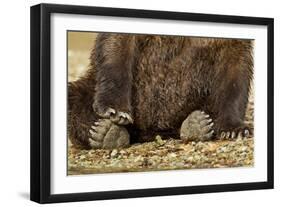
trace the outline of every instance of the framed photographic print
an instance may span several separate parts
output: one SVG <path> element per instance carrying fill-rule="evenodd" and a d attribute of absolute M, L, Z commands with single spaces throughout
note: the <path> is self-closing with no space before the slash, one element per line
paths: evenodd
<path fill-rule="evenodd" d="M 43 203 L 94 200 L 231 191 L 273 188 L 273 19 L 267 18 L 202 14 L 64 5 L 42 4 L 31 7 L 31 200 Z"/>

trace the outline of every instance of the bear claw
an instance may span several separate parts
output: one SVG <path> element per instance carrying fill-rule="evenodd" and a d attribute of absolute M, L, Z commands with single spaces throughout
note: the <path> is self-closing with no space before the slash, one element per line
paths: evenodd
<path fill-rule="evenodd" d="M 250 134 L 250 130 L 246 129 L 239 129 L 235 131 L 222 131 L 220 134 L 220 135 L 219 139 L 224 140 L 233 139 L 231 140 L 238 138 L 246 138 L 250 137 L 251 133 Z"/>
<path fill-rule="evenodd" d="M 134 123 L 132 118 L 130 114 L 129 116 L 129 113 L 118 111 L 112 108 L 108 108 L 105 112 L 106 113 L 97 113 L 103 118 L 109 119 L 113 122 L 120 125 L 125 125 Z"/>

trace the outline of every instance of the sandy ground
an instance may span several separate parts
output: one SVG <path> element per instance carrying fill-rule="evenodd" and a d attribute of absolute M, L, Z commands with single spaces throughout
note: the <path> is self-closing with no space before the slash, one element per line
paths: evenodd
<path fill-rule="evenodd" d="M 160 136 L 156 136 L 155 141 L 141 144 L 135 144 L 126 149 L 118 150 L 81 150 L 74 148 L 69 142 L 68 147 L 68 175 L 116 172 L 143 171 L 181 169 L 206 168 L 219 168 L 228 167 L 253 166 L 254 162 L 254 138 L 230 140 L 220 140 L 204 142 L 194 142 L 184 143 L 180 140 L 171 139 L 163 140 Z M 69 43 L 68 52 L 68 80 L 71 81 L 78 79 L 87 70 L 89 62 L 89 53 L 95 40 L 96 35 L 91 33 L 69 33 L 68 39 Z M 245 121 L 250 124 L 253 124 L 253 111 L 254 107 L 253 100 L 253 94 L 251 94 L 249 102 Z"/>

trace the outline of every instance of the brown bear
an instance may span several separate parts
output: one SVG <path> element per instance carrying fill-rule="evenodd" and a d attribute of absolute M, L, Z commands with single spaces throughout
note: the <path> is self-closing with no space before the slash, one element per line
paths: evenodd
<path fill-rule="evenodd" d="M 134 142 L 150 141 L 158 134 L 164 137 L 181 138 L 186 141 L 191 140 L 209 140 L 217 137 L 226 138 L 246 137 L 252 133 L 252 129 L 244 123 L 245 110 L 247 105 L 250 85 L 253 74 L 253 60 L 252 55 L 253 41 L 244 39 L 207 38 L 162 35 L 99 33 L 90 58 L 91 62 L 90 68 L 84 76 L 78 80 L 68 84 L 68 133 L 73 144 L 87 149 L 94 148 L 116 148 L 125 147 Z"/>

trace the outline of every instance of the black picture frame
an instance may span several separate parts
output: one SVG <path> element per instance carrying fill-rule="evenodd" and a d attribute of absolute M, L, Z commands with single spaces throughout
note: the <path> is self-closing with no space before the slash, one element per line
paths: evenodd
<path fill-rule="evenodd" d="M 274 114 L 273 98 L 274 92 L 273 64 L 274 31 L 274 19 L 268 18 L 218 15 L 187 13 L 160 11 L 112 8 L 48 4 L 40 4 L 31 7 L 31 109 L 31 151 L 30 200 L 42 203 L 81 201 L 140 197 L 203 193 L 234 191 L 265 189 L 272 189 L 274 185 L 274 146 L 273 148 Z M 50 172 L 51 168 L 50 157 L 50 136 L 51 124 L 50 103 L 51 97 L 50 84 L 51 80 L 50 67 L 50 15 L 53 13 L 59 13 L 124 17 L 175 20 L 201 22 L 230 23 L 237 24 L 260 25 L 267 26 L 267 39 L 268 43 L 267 54 L 268 61 L 267 70 L 268 78 L 267 83 L 267 89 L 268 95 L 267 99 L 268 107 L 268 116 L 267 125 L 268 129 L 267 140 L 267 181 L 263 182 L 255 182 L 232 184 L 209 185 L 199 186 L 177 187 L 145 189 L 114 191 L 77 193 L 71 194 L 50 194 Z"/>

